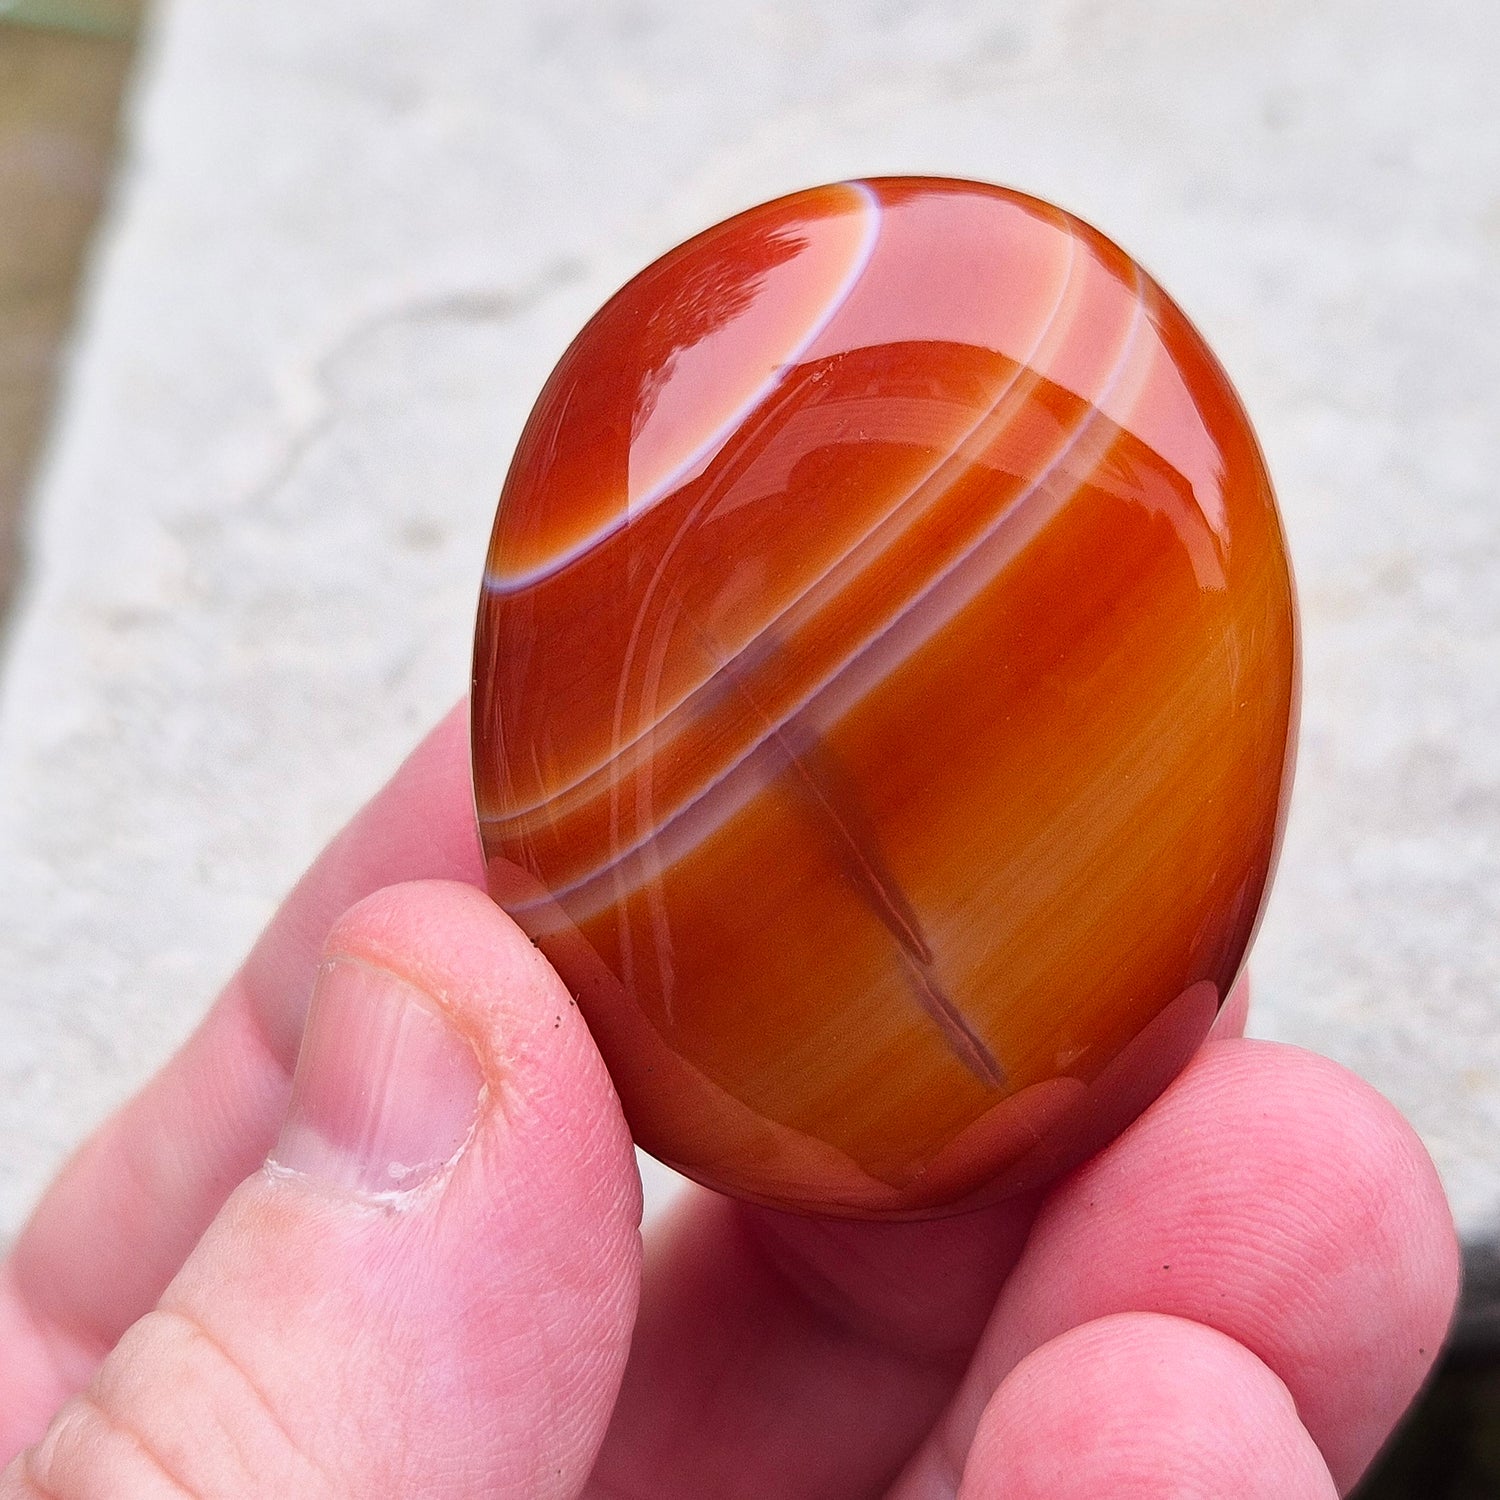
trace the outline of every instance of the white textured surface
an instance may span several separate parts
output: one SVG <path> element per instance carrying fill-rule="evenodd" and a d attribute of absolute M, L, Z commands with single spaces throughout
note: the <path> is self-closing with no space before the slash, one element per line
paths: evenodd
<path fill-rule="evenodd" d="M 992 178 L 1056 199 L 1093 220 L 1153 268 L 1217 346 L 1258 422 L 1282 495 L 1306 608 L 1306 726 L 1295 810 L 1276 899 L 1259 950 L 1259 1028 L 1343 1058 L 1407 1109 L 1439 1158 L 1466 1234 L 1482 1240 L 1500 1223 L 1500 425 L 1500 126 L 1492 99 L 1500 10 L 1491 0 L 1302 0 L 972 3 L 451 3 L 178 0 L 161 8 L 124 174 L 33 529 L 30 578 L 0 698 L 0 1232 L 14 1226 L 59 1154 L 181 1036 L 303 863 L 463 687 L 474 594 L 494 496 L 528 403 L 569 335 L 614 284 L 678 238 L 748 203 L 815 180 L 907 169 Z"/>

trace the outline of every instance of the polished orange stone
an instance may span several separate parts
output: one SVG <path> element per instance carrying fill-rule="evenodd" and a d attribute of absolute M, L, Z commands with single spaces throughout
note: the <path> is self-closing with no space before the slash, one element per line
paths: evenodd
<path fill-rule="evenodd" d="M 492 892 L 550 957 L 584 1009 L 641 1146 L 704 1184 L 768 1204 L 831 1214 L 892 1217 L 955 1211 L 1039 1184 L 1098 1148 L 1156 1096 L 1201 1041 L 1244 959 L 1276 857 L 1290 779 L 1297 708 L 1297 623 L 1282 533 L 1260 451 L 1226 376 L 1177 306 L 1112 242 L 1059 208 L 995 187 L 927 178 L 823 186 L 750 210 L 671 251 L 609 300 L 560 360 L 526 426 L 499 504 L 480 607 L 472 694 L 475 790 Z"/>

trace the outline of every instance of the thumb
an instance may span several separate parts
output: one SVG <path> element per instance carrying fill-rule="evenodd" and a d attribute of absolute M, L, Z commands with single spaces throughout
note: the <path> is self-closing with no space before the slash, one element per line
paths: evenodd
<path fill-rule="evenodd" d="M 613 1404 L 634 1316 L 639 1274 L 639 1188 L 626 1129 L 601 1061 L 563 985 L 509 919 L 477 891 L 456 884 L 392 887 L 357 905 L 333 931 L 320 967 L 286 1120 L 270 1162 L 235 1192 L 152 1312 L 128 1330 L 85 1393 L 64 1405 L 43 1439 L 0 1477 L 0 1498 L 250 1497 L 567 1496 L 582 1489 Z M 214 1123 L 183 1121 L 184 1133 Z"/>

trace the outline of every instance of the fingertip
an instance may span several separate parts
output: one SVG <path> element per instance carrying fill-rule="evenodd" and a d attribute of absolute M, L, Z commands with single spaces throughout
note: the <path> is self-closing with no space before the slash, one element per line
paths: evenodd
<path fill-rule="evenodd" d="M 1044 1212 L 1012 1288 L 1019 1312 L 1010 1348 L 1031 1348 L 1069 1324 L 1133 1308 L 1199 1319 L 1243 1342 L 1286 1383 L 1339 1485 L 1349 1486 L 1373 1457 L 1429 1372 L 1451 1322 L 1458 1286 L 1458 1252 L 1452 1221 L 1436 1170 L 1410 1124 L 1369 1085 L 1328 1059 L 1281 1044 L 1234 1039 L 1208 1042 L 1174 1085 L 1123 1137 L 1062 1185 Z"/>
<path fill-rule="evenodd" d="M 393 974 L 420 994 L 474 1050 L 488 1091 L 478 1136 L 501 1154 L 509 1172 L 530 1171 L 532 1158 L 544 1158 L 558 1191 L 566 1179 L 587 1178 L 592 1201 L 607 1186 L 622 1195 L 622 1209 L 636 1226 L 640 1217 L 640 1184 L 631 1139 L 608 1074 L 575 1001 L 558 975 L 515 922 L 484 893 L 458 881 L 419 881 L 386 888 L 365 898 L 343 915 L 330 932 L 325 952 L 332 958 Z M 550 1201 L 557 1192 L 548 1188 L 537 1202 Z"/>
<path fill-rule="evenodd" d="M 297 1065 L 289 1108 L 268 1164 L 269 1171 L 297 1174 L 330 1190 L 400 1205 L 432 1187 L 451 1170 L 475 1132 L 488 1093 L 487 1073 L 468 1034 L 435 998 L 386 967 L 339 954 L 319 969 Z"/>
<path fill-rule="evenodd" d="M 485 892 L 455 880 L 421 880 L 385 887 L 354 903 L 331 927 L 324 946 L 324 958 L 344 957 L 390 971 L 430 996 L 455 1027 L 470 1037 L 493 1082 L 523 1056 L 522 1038 L 553 1043 L 564 1052 L 566 1065 L 584 1070 L 590 1090 L 609 1085 L 598 1059 L 585 1044 L 588 1035 L 574 1001 L 559 976 L 521 929 Z"/>
<path fill-rule="evenodd" d="M 1252 1206 L 1257 1196 L 1271 1212 L 1300 1213 L 1301 1245 L 1313 1269 L 1326 1273 L 1357 1266 L 1397 1298 L 1393 1304 L 1383 1290 L 1371 1297 L 1385 1309 L 1403 1308 L 1430 1362 L 1450 1326 L 1459 1291 L 1462 1263 L 1452 1214 L 1437 1167 L 1413 1126 L 1385 1096 L 1353 1071 L 1320 1054 L 1286 1044 L 1241 1039 L 1212 1044 L 1204 1056 L 1202 1077 L 1189 1077 L 1184 1098 L 1172 1102 L 1184 1115 L 1216 1111 L 1224 1121 L 1244 1121 L 1241 1152 L 1246 1175 L 1238 1196 Z M 1225 1187 L 1232 1187 L 1237 1163 L 1224 1161 Z"/>
<path fill-rule="evenodd" d="M 1242 1345 L 1211 1329 L 1183 1319 L 1136 1313 L 1103 1318 L 1066 1332 L 1030 1354 L 1001 1382 L 980 1420 L 963 1471 L 959 1500 L 1068 1500 L 1107 1495 L 1113 1500 L 1157 1500 L 1166 1495 L 1234 1495 L 1237 1500 L 1332 1500 L 1336 1488 L 1283 1383 Z"/>

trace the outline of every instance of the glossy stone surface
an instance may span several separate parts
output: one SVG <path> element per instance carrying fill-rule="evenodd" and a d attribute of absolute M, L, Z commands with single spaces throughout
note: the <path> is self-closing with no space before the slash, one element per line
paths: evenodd
<path fill-rule="evenodd" d="M 557 365 L 526 426 L 499 504 L 480 607 L 472 697 L 476 797 L 492 893 L 535 939 L 579 998 L 641 1145 L 711 1187 L 781 1206 L 849 1216 L 954 1212 L 1042 1182 L 1106 1142 L 1163 1088 L 1202 1039 L 1243 961 L 1274 865 L 1291 775 L 1298 679 L 1294 599 L 1274 500 L 1257 445 L 1225 375 L 1174 303 L 1114 244 L 1063 211 L 993 186 L 893 178 L 818 188 L 754 209 L 700 235 L 645 270 L 597 314 Z"/>

